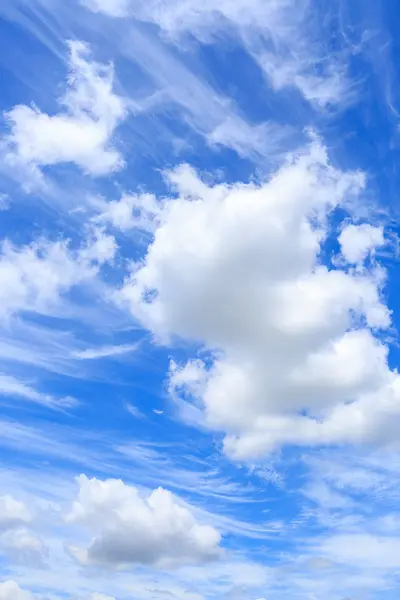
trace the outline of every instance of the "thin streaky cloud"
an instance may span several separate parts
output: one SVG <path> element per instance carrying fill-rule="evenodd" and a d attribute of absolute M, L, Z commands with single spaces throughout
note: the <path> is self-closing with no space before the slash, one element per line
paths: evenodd
<path fill-rule="evenodd" d="M 136 352 L 139 347 L 139 343 L 135 344 L 131 344 L 108 346 L 103 346 L 84 349 L 86 350 L 76 351 L 72 356 L 75 358 L 82 360 L 93 360 L 105 358 L 115 357 Z"/>

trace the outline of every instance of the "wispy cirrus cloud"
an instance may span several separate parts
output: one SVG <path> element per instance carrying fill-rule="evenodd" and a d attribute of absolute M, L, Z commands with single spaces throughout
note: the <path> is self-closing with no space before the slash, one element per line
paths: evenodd
<path fill-rule="evenodd" d="M 93 12 L 101 12 L 112 17 L 132 17 L 157 24 L 168 36 L 182 38 L 182 34 L 192 34 L 204 43 L 211 43 L 219 38 L 236 34 L 263 71 L 274 89 L 278 91 L 285 88 L 297 88 L 307 101 L 318 108 L 347 104 L 349 100 L 354 99 L 354 85 L 347 74 L 345 52 L 352 52 L 350 48 L 333 53 L 326 42 L 329 37 L 329 17 L 323 25 L 314 18 L 315 5 L 303 0 L 276 0 L 266 3 L 259 0 L 230 2 L 226 0 L 216 5 L 210 0 L 200 4 L 185 0 L 161 2 L 157 0 L 151 0 L 144 5 L 136 0 L 125 0 L 117 2 L 106 0 L 81 0 Z"/>
<path fill-rule="evenodd" d="M 18 398 L 52 408 L 59 408 L 57 409 L 70 408 L 76 406 L 78 402 L 75 398 L 69 397 L 63 397 L 59 398 L 39 391 L 27 383 L 12 376 L 8 375 L 0 374 L 0 395 L 7 397 L 13 397 Z"/>
<path fill-rule="evenodd" d="M 140 344 L 136 343 L 137 344 L 129 344 L 108 346 L 104 346 L 89 348 L 83 350 L 77 351 L 72 355 L 79 360 L 94 360 L 104 358 L 110 358 L 133 353 L 138 350 Z"/>

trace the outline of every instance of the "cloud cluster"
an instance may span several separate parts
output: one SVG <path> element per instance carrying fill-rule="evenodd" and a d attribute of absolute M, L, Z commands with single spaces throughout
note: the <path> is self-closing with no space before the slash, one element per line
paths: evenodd
<path fill-rule="evenodd" d="M 329 165 L 324 149 L 316 141 L 308 151 L 292 158 L 264 185 L 206 185 L 185 167 L 170 176 L 179 196 L 165 204 L 156 216 L 158 225 L 144 261 L 137 265 L 119 293 L 135 316 L 164 342 L 176 337 L 201 343 L 208 350 L 210 358 L 193 360 L 184 365 L 171 365 L 170 390 L 191 404 L 208 426 L 225 433 L 224 451 L 238 459 L 262 455 L 284 444 L 379 443 L 394 442 L 400 414 L 400 382 L 397 374 L 388 368 L 388 349 L 374 333 L 390 326 L 390 313 L 382 300 L 381 291 L 385 274 L 375 262 L 355 269 L 325 266 L 320 259 L 325 240 L 329 237 L 328 218 L 337 207 L 346 205 L 351 195 L 360 193 L 363 183 L 360 173 L 342 173 Z M 341 233 L 342 259 L 363 259 L 377 245 L 383 243 L 381 230 L 366 236 L 364 225 Z"/>
<path fill-rule="evenodd" d="M 85 526 L 95 534 L 87 549 L 74 547 L 70 548 L 71 554 L 83 564 L 97 564 L 114 567 L 122 567 L 135 564 L 169 567 L 200 563 L 215 559 L 219 556 L 220 535 L 213 527 L 198 523 L 189 509 L 181 505 L 173 495 L 165 489 L 159 488 L 147 496 L 120 480 L 107 480 L 89 479 L 83 475 L 78 478 L 80 489 L 78 498 L 66 519 L 71 523 L 78 523 Z"/>
<path fill-rule="evenodd" d="M 14 167 L 29 166 L 34 173 L 37 168 L 64 163 L 74 163 L 86 172 L 95 175 L 101 175 L 123 167 L 123 160 L 120 154 L 112 145 L 112 139 L 115 129 L 126 113 L 124 101 L 113 92 L 113 66 L 97 63 L 91 59 L 89 47 L 81 41 L 69 42 L 69 68 L 68 87 L 64 96 L 59 101 L 63 109 L 58 114 L 50 115 L 42 112 L 36 106 L 17 105 L 4 115 L 11 131 L 1 142 L 1 148 L 9 165 Z"/>

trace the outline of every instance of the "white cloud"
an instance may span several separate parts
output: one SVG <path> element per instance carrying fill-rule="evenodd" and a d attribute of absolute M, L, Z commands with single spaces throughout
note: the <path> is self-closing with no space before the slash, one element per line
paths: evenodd
<path fill-rule="evenodd" d="M 81 4 L 85 6 L 90 10 L 96 13 L 103 13 L 112 17 L 124 17 L 128 15 L 130 11 L 129 10 L 131 4 L 131 0 L 80 0 Z"/>
<path fill-rule="evenodd" d="M 125 484 L 120 480 L 107 480 L 89 479 L 83 475 L 78 478 L 80 487 L 79 496 L 67 518 L 69 522 L 82 524 L 94 532 L 94 537 L 86 550 L 79 548 L 70 548 L 71 553 L 83 564 L 103 564 L 117 567 L 136 563 L 163 567 L 204 562 L 218 557 L 220 536 L 213 527 L 197 523 L 192 513 L 185 507 L 179 504 L 174 496 L 166 490 L 159 488 L 147 496 L 142 495 L 136 488 Z"/>
<path fill-rule="evenodd" d="M 190 68 L 190 63 L 180 60 L 178 55 L 166 41 L 166 35 L 157 35 L 154 28 L 149 29 L 138 26 L 136 21 L 131 20 L 127 26 L 129 33 L 129 43 L 121 44 L 120 49 L 124 57 L 134 64 L 139 64 L 153 92 L 144 91 L 142 96 L 135 99 L 134 110 L 148 115 L 156 110 L 164 111 L 167 105 L 184 112 L 184 122 L 197 134 L 202 135 L 210 147 L 223 146 L 233 149 L 241 155 L 262 162 L 263 169 L 290 147 L 292 149 L 294 140 L 303 139 L 303 132 L 294 132 L 290 125 L 278 125 L 273 122 L 257 123 L 247 117 L 238 105 L 205 79 L 198 70 Z M 146 142 L 158 154 L 158 136 L 172 138 L 176 150 L 184 140 L 176 140 L 176 133 L 163 123 L 156 116 L 154 134 Z M 141 18 L 144 2 L 141 6 L 135 8 L 134 13 L 135 19 Z M 148 138 L 148 129 L 143 135 Z"/>
<path fill-rule="evenodd" d="M 43 547 L 41 542 L 36 536 L 26 529 L 22 528 L 19 528 L 14 531 L 8 532 L 1 537 L 2 545 L 5 541 L 6 548 L 22 552 L 32 552 L 37 553 L 41 552 Z"/>
<path fill-rule="evenodd" d="M 20 588 L 16 582 L 12 581 L 6 581 L 0 584 L 0 600 L 33 600 L 33 596 L 31 593 Z"/>
<path fill-rule="evenodd" d="M 4 318 L 19 310 L 33 310 L 37 312 L 44 312 L 61 293 L 89 275 L 87 268 L 83 268 L 75 262 L 65 242 L 50 242 L 43 240 L 28 246 L 17 248 L 7 241 L 2 243 L 0 262 L 0 283 L 1 313 Z"/>
<path fill-rule="evenodd" d="M 171 38 L 187 33 L 195 35 L 203 42 L 208 42 L 224 33 L 231 34 L 235 29 L 241 41 L 262 69 L 275 90 L 291 87 L 297 88 L 308 102 L 319 108 L 325 108 L 332 104 L 346 103 L 354 94 L 346 73 L 345 59 L 340 60 L 340 51 L 333 56 L 325 41 L 329 38 L 323 27 L 317 28 L 314 5 L 297 0 L 235 0 L 223 0 L 217 4 L 212 0 L 205 0 L 200 3 L 195 0 L 119 0 L 81 0 L 93 12 L 101 12 L 112 17 L 125 17 L 131 15 L 138 19 L 155 23 Z M 326 19 L 326 28 L 330 19 Z"/>
<path fill-rule="evenodd" d="M 70 407 L 75 405 L 77 401 L 71 397 L 57 397 L 47 394 L 38 391 L 30 385 L 12 376 L 0 374 L 0 395 L 22 398 L 33 402 L 55 408 L 58 407 Z"/>
<path fill-rule="evenodd" d="M 0 497 L 0 532 L 3 532 L 21 525 L 31 523 L 32 517 L 28 509 L 23 502 L 18 501 L 8 495 Z"/>
<path fill-rule="evenodd" d="M 10 206 L 9 198 L 7 194 L 0 193 L 0 212 L 2 212 L 8 210 Z"/>
<path fill-rule="evenodd" d="M 113 69 L 111 65 L 100 64 L 91 60 L 88 46 L 81 42 L 69 42 L 70 55 L 68 89 L 59 102 L 65 109 L 54 116 L 44 113 L 34 106 L 19 105 L 10 110 L 5 116 L 10 128 L 10 134 L 3 139 L 2 145 L 7 163 L 12 167 L 24 165 L 33 169 L 33 175 L 36 168 L 63 163 L 75 163 L 86 172 L 95 175 L 100 175 L 121 168 L 123 160 L 120 154 L 112 145 L 112 137 L 118 124 L 125 116 L 124 101 L 113 93 Z"/>
<path fill-rule="evenodd" d="M 134 418 L 138 419 L 142 419 L 144 418 L 144 414 L 134 405 L 130 403 L 127 402 L 125 405 L 125 408 L 129 414 L 131 414 Z"/>
<path fill-rule="evenodd" d="M 186 167 L 171 176 L 180 196 L 166 203 L 158 219 L 158 225 L 144 261 L 136 266 L 119 294 L 140 321 L 166 343 L 175 336 L 201 343 L 214 355 L 213 360 L 198 360 L 171 371 L 170 390 L 202 412 L 209 427 L 225 432 L 225 451 L 236 458 L 257 456 L 284 444 L 361 443 L 365 442 L 386 443 L 397 441 L 396 424 L 400 419 L 399 403 L 400 379 L 387 365 L 388 348 L 374 337 L 373 330 L 390 326 L 390 313 L 380 298 L 385 273 L 379 268 L 350 271 L 328 268 L 319 262 L 320 249 L 327 235 L 327 215 L 336 207 L 348 201 L 351 194 L 359 193 L 363 180 L 359 173 L 341 173 L 329 165 L 324 150 L 315 142 L 309 151 L 289 160 L 270 181 L 263 185 L 205 185 Z"/>
<path fill-rule="evenodd" d="M 46 551 L 44 545 L 34 532 L 29 529 L 33 521 L 33 517 L 27 506 L 22 502 L 16 500 L 12 497 L 8 495 L 0 498 L 0 553 L 6 555 L 12 562 L 36 565 L 42 564 Z"/>
<path fill-rule="evenodd" d="M 73 354 L 74 358 L 77 358 L 81 360 L 94 360 L 104 358 L 116 357 L 122 355 L 131 353 L 138 349 L 138 344 L 123 344 L 125 345 L 103 346 L 99 347 L 89 348 L 79 351 L 75 351 Z"/>
<path fill-rule="evenodd" d="M 109 225 L 122 232 L 126 232 L 132 229 L 141 229 L 145 231 L 153 231 L 155 224 L 155 217 L 161 209 L 162 203 L 157 202 L 156 198 L 152 195 L 148 194 L 140 195 L 124 195 L 120 200 L 107 202 L 103 201 L 98 201 L 94 203 L 99 212 L 92 220 L 101 225 Z"/>
<path fill-rule="evenodd" d="M 17 247 L 8 241 L 3 241 L 0 247 L 0 318 L 6 318 L 19 311 L 45 313 L 54 308 L 61 296 L 67 292 L 74 286 L 94 278 L 102 264 L 112 259 L 116 250 L 115 239 L 100 232 L 96 232 L 93 238 L 88 240 L 82 247 L 75 251 L 71 249 L 68 241 L 53 242 L 42 239 L 27 246 Z"/>
<path fill-rule="evenodd" d="M 327 557 L 336 562 L 342 563 L 356 567 L 362 565 L 368 569 L 398 569 L 400 566 L 400 538 L 391 536 L 375 536 L 367 533 L 361 534 L 343 534 L 330 537 L 321 544 L 321 552 Z"/>
<path fill-rule="evenodd" d="M 383 246 L 385 243 L 383 227 L 376 227 L 366 224 L 356 225 L 351 224 L 346 226 L 341 233 L 339 237 L 339 241 L 342 253 L 347 262 L 357 264 L 364 262 L 368 255 L 372 253 L 379 247 Z"/>
<path fill-rule="evenodd" d="M 34 567 L 43 566 L 45 558 L 47 554 L 47 550 L 44 543 L 32 532 L 23 527 L 7 531 L 0 535 L 0 548 L 3 554 L 6 555 L 10 562 L 14 564 L 21 564 Z"/>
<path fill-rule="evenodd" d="M 232 115 L 230 115 L 214 128 L 212 132 L 207 136 L 208 143 L 212 146 L 224 146 L 234 149 L 240 156 L 252 156 L 254 159 L 257 155 L 277 156 L 282 152 L 282 149 L 290 143 L 290 137 L 293 133 L 290 128 L 269 122 L 251 126 L 245 121 Z"/>

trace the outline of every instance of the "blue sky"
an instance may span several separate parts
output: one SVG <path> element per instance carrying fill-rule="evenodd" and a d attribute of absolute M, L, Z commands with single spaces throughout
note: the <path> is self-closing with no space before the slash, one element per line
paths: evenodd
<path fill-rule="evenodd" d="M 0 600 L 320 600 L 397 599 L 400 580 L 399 439 L 400 430 L 398 217 L 400 120 L 398 64 L 399 9 L 396 0 L 378 3 L 355 0 L 219 0 L 3 0 L 0 6 L 0 459 Z"/>

